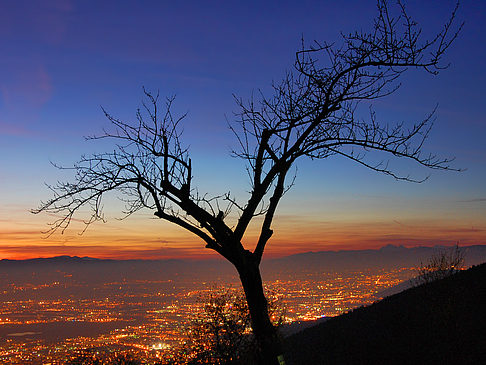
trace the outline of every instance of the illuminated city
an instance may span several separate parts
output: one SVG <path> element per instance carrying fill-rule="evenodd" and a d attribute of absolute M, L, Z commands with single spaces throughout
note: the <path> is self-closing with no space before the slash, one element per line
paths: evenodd
<path fill-rule="evenodd" d="M 184 341 L 186 324 L 200 311 L 205 297 L 209 291 L 225 289 L 235 290 L 238 286 L 237 282 L 225 284 L 225 287 L 209 282 L 152 281 L 148 280 L 126 281 L 105 283 L 93 288 L 91 292 L 100 292 L 95 298 L 79 298 L 79 295 L 68 294 L 80 289 L 80 285 L 72 282 L 66 281 L 21 286 L 12 284 L 3 287 L 0 306 L 0 336 L 5 338 L 0 348 L 0 362 L 14 364 L 62 364 L 81 351 L 106 352 L 114 354 L 129 353 L 144 359 L 148 364 L 167 359 Z M 391 270 L 370 270 L 355 272 L 301 273 L 294 278 L 267 281 L 266 288 L 274 297 L 286 323 L 315 320 L 324 317 L 335 316 L 356 307 L 369 304 L 379 299 L 376 294 L 409 278 L 413 272 L 413 267 Z M 58 288 L 66 293 L 54 299 L 48 299 Z M 25 298 L 22 300 L 8 300 L 4 298 Z"/>

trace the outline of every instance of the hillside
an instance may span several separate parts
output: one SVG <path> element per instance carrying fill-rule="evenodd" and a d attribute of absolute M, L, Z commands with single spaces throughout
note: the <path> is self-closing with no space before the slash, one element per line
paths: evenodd
<path fill-rule="evenodd" d="M 408 290 L 386 298 L 368 307 L 361 307 L 349 313 L 334 318 L 289 337 L 286 344 L 288 364 L 481 364 L 486 364 L 486 263 L 455 274 L 448 278 Z"/>

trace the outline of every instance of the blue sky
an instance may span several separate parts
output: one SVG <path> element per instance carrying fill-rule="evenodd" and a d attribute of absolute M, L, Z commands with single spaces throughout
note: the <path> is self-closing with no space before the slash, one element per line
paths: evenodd
<path fill-rule="evenodd" d="M 108 125 L 99 106 L 124 119 L 133 119 L 142 98 L 142 87 L 160 91 L 161 95 L 177 95 L 175 109 L 181 113 L 188 112 L 184 137 L 191 150 L 197 181 L 203 189 L 231 191 L 243 196 L 248 187 L 243 163 L 228 156 L 236 141 L 226 126 L 236 109 L 233 94 L 246 98 L 260 89 L 267 93 L 273 80 L 278 81 L 292 64 L 301 39 L 336 41 L 342 32 L 368 28 L 376 12 L 375 1 L 238 2 L 234 1 L 186 2 L 146 1 L 2 1 L 0 5 L 0 212 L 0 258 L 86 252 L 88 247 L 122 241 L 116 233 L 122 226 L 130 231 L 130 249 L 159 247 L 156 240 L 169 242 L 161 257 L 172 256 L 170 247 L 192 247 L 197 253 L 202 244 L 172 227 L 146 220 L 151 214 L 137 216 L 132 220 L 93 227 L 92 232 L 80 237 L 74 232 L 45 239 L 40 233 L 53 218 L 46 215 L 32 216 L 28 211 L 50 196 L 44 185 L 70 176 L 53 168 L 48 161 L 70 164 L 82 155 L 108 147 L 84 141 L 83 136 L 95 134 Z M 438 105 L 436 124 L 426 149 L 444 156 L 456 156 L 455 166 L 466 169 L 463 173 L 426 171 L 398 161 L 397 168 L 422 176 L 432 175 L 423 185 L 399 182 L 340 159 L 299 162 L 295 187 L 283 201 L 275 225 L 280 231 L 269 249 L 273 254 L 331 248 L 378 247 L 383 244 L 486 243 L 486 102 L 486 74 L 484 67 L 486 36 L 486 2 L 463 1 L 458 14 L 458 21 L 465 21 L 464 29 L 445 58 L 451 66 L 436 77 L 411 70 L 402 80 L 403 86 L 396 95 L 373 103 L 378 115 L 389 121 L 414 121 L 422 118 Z M 440 28 L 454 7 L 454 1 L 407 1 L 409 11 L 423 26 L 426 35 Z M 149 225 L 150 237 L 140 236 L 136 226 Z M 106 210 L 116 217 L 115 203 Z M 307 233 L 296 238 L 296 231 Z"/>

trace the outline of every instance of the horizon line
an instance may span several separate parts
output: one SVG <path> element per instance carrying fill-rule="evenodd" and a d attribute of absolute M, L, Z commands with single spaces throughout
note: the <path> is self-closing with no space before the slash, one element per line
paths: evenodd
<path fill-rule="evenodd" d="M 207 255 L 201 254 L 199 258 L 191 254 L 186 257 L 149 258 L 131 257 L 133 258 L 124 257 L 118 258 L 103 256 L 89 256 L 67 255 L 41 256 L 31 257 L 18 259 L 12 258 L 2 258 L 0 261 L 24 261 L 42 259 L 67 258 L 71 258 L 88 259 L 108 261 L 226 261 L 224 258 L 218 255 Z M 279 256 L 263 258 L 263 261 L 265 261 L 305 254 L 328 252 L 342 252 L 365 251 L 378 251 L 385 248 L 402 248 L 406 249 L 425 248 L 431 248 L 452 247 L 456 245 L 454 244 L 417 245 L 409 246 L 401 244 L 389 244 L 376 248 L 365 248 L 361 249 L 351 248 L 336 249 L 313 251 L 305 251 Z M 473 244 L 458 245 L 461 248 L 465 248 L 475 246 L 486 246 L 486 243 L 477 243 Z"/>

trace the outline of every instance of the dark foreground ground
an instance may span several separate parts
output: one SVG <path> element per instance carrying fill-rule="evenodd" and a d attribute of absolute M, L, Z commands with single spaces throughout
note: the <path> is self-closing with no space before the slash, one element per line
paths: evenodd
<path fill-rule="evenodd" d="M 486 264 L 482 264 L 444 279 L 411 289 L 387 298 L 368 307 L 362 307 L 286 338 L 286 360 L 289 365 L 312 364 L 486 364 Z"/>

